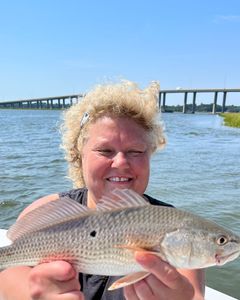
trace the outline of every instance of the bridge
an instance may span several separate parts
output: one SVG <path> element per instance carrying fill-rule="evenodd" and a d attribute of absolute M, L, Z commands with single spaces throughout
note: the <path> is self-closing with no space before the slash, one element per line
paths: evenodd
<path fill-rule="evenodd" d="M 79 101 L 83 96 L 82 94 L 75 94 L 71 95 L 59 96 L 52 97 L 38 98 L 23 100 L 22 99 L 11 101 L 4 101 L 0 102 L 0 109 L 2 108 L 6 108 L 27 109 L 63 109 L 68 107 Z"/>
<path fill-rule="evenodd" d="M 210 93 L 214 95 L 214 97 L 212 109 L 212 113 L 215 114 L 216 112 L 217 102 L 219 93 L 220 94 L 222 94 L 222 112 L 224 112 L 225 111 L 227 95 L 229 93 L 240 93 L 240 89 L 188 89 L 184 89 L 178 88 L 180 89 L 170 90 L 161 90 L 159 94 L 159 106 L 161 111 L 164 112 L 166 111 L 166 98 L 167 94 L 174 94 L 172 93 L 184 94 L 183 105 L 183 113 L 187 113 L 187 105 L 188 95 L 192 93 L 192 108 L 191 112 L 194 113 L 196 108 L 196 98 L 198 93 Z"/>
<path fill-rule="evenodd" d="M 159 94 L 159 98 L 158 103 L 161 112 L 166 112 L 167 94 L 183 94 L 183 113 L 187 113 L 188 96 L 192 94 L 191 108 L 191 112 L 194 113 L 196 108 L 196 99 L 198 93 L 210 93 L 214 95 L 212 106 L 212 113 L 215 114 L 216 112 L 217 103 L 219 94 L 222 96 L 222 112 L 225 111 L 227 96 L 230 93 L 240 93 L 240 89 L 179 89 L 172 90 L 161 90 Z M 63 109 L 68 107 L 81 100 L 84 95 L 82 94 L 73 94 L 75 95 L 70 95 L 51 97 L 30 99 L 24 100 L 4 101 L 0 102 L 0 108 L 32 109 Z"/>

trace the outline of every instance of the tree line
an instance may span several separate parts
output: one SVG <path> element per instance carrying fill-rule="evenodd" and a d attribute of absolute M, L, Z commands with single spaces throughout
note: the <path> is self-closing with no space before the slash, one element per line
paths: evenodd
<path fill-rule="evenodd" d="M 198 105 L 195 105 L 195 112 L 212 112 L 213 108 L 213 104 L 204 104 L 202 103 Z M 165 105 L 165 112 L 182 112 L 183 110 L 183 105 Z M 225 112 L 240 112 L 240 106 L 231 105 L 227 106 L 226 104 L 225 108 Z M 186 107 L 186 111 L 188 112 L 192 112 L 192 104 L 187 104 Z M 222 112 L 222 105 L 218 105 L 217 103 L 216 108 L 216 112 Z"/>

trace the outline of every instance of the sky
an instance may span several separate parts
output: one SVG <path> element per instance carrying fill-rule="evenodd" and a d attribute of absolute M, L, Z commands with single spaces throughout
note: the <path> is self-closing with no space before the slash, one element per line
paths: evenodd
<path fill-rule="evenodd" d="M 144 89 L 152 80 L 160 81 L 161 89 L 192 88 L 240 88 L 240 0 L 204 0 L 200 1 L 158 0 L 123 0 L 119 1 L 109 0 L 43 0 L 39 1 L 31 0 L 0 0 L 0 101 L 23 99 L 85 93 L 97 84 L 126 79 L 136 82 Z M 227 104 L 240 105 L 240 94 L 233 94 L 227 96 Z M 182 99 L 173 98 L 168 104 L 181 104 Z M 208 102 L 205 96 L 201 95 L 197 102 Z"/>

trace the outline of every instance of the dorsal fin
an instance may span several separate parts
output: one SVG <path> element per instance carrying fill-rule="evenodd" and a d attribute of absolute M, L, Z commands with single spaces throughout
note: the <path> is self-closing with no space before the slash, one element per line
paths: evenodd
<path fill-rule="evenodd" d="M 141 196 L 132 190 L 128 189 L 115 189 L 115 190 L 103 196 L 99 201 L 97 205 L 97 210 L 100 211 L 115 210 L 115 209 L 131 207 L 137 207 L 149 205 L 149 203 Z"/>
<path fill-rule="evenodd" d="M 28 233 L 31 233 L 50 226 L 55 225 L 74 218 L 83 216 L 87 214 L 93 213 L 93 211 L 88 208 L 69 198 L 64 197 L 57 200 L 49 202 L 29 212 L 25 216 L 18 220 L 10 228 L 7 233 L 8 238 L 13 241 Z"/>

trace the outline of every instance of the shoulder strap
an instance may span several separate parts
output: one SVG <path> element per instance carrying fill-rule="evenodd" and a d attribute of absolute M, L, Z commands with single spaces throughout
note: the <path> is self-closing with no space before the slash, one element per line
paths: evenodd
<path fill-rule="evenodd" d="M 85 188 L 73 189 L 69 191 L 65 192 L 63 192 L 59 193 L 59 198 L 63 198 L 67 197 L 75 201 L 76 201 L 81 204 L 86 206 L 87 204 L 87 188 L 83 187 Z"/>

